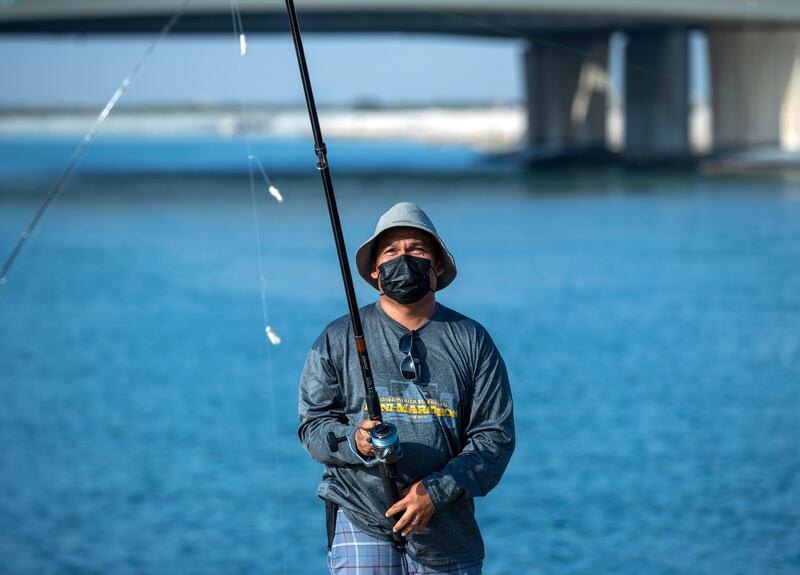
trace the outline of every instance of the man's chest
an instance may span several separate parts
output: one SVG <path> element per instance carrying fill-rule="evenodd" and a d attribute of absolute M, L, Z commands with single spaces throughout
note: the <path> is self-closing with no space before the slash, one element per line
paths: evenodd
<path fill-rule="evenodd" d="M 390 340 L 379 346 L 373 344 L 370 355 L 374 383 L 379 399 L 384 420 L 394 423 L 398 428 L 414 435 L 445 431 L 455 439 L 458 435 L 467 412 L 472 386 L 472 371 L 467 355 L 453 346 L 449 347 L 433 338 L 419 339 L 412 354 L 418 377 L 413 379 L 405 379 L 401 369 L 401 364 L 408 354 L 389 346 Z M 351 358 L 345 378 L 362 386 L 359 364 Z M 364 409 L 362 390 L 355 398 L 348 398 L 349 408 L 360 411 Z"/>

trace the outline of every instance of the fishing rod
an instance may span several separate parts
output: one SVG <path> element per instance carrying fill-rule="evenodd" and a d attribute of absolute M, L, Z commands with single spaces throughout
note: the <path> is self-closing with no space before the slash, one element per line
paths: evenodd
<path fill-rule="evenodd" d="M 317 168 L 321 176 L 324 189 L 354 335 L 355 345 L 359 359 L 359 363 L 365 390 L 365 398 L 369 419 L 380 423 L 371 430 L 370 436 L 376 457 L 382 465 L 382 479 L 385 493 L 392 504 L 400 499 L 397 483 L 397 463 L 402 455 L 396 428 L 392 423 L 383 422 L 379 400 L 374 383 L 366 344 L 360 317 L 334 192 L 327 156 L 327 149 L 323 140 L 296 13 L 293 0 L 285 0 L 292 35 L 314 139 L 314 148 L 317 158 Z M 340 442 L 347 441 L 347 437 L 337 437 L 331 431 L 327 438 L 330 450 L 336 452 Z M 393 533 L 393 541 L 397 549 L 403 553 L 406 542 L 400 533 Z"/>

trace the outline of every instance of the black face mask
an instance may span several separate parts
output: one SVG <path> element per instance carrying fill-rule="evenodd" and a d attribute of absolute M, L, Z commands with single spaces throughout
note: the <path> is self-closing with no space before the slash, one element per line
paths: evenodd
<path fill-rule="evenodd" d="M 419 301 L 431 290 L 430 286 L 429 271 L 431 267 L 431 260 L 407 255 L 403 255 L 385 262 L 379 266 L 379 275 L 380 285 L 383 290 L 382 294 L 401 304 L 410 304 Z"/>

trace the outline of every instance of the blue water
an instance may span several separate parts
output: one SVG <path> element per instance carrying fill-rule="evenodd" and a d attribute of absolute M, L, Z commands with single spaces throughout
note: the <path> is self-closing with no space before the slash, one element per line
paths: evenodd
<path fill-rule="evenodd" d="M 712 178 L 688 173 L 575 170 L 524 174 L 334 175 L 350 252 L 370 234 L 377 215 L 397 200 L 418 201 L 429 211 L 458 260 L 460 277 L 440 295 L 441 301 L 485 323 L 506 359 L 512 381 L 518 429 L 518 448 L 502 483 L 476 505 L 487 548 L 485 574 L 800 574 L 800 189 L 797 182 L 775 178 Z M 313 492 L 322 470 L 301 449 L 295 434 L 297 381 L 307 349 L 327 322 L 346 311 L 321 188 L 316 173 L 277 177 L 286 203 L 258 196 L 269 322 L 284 340 L 273 348 L 264 339 L 252 214 L 246 176 L 78 175 L 65 188 L 0 291 L 0 574 L 116 574 L 325 573 L 323 511 Z M 52 181 L 14 178 L 0 182 L 0 255 L 6 255 Z M 358 281 L 361 303 L 375 299 L 370 287 Z"/>
<path fill-rule="evenodd" d="M 154 172 L 158 173 L 193 172 L 245 172 L 248 168 L 247 143 L 243 137 L 188 136 L 142 137 L 107 136 L 100 134 L 86 152 L 80 164 L 82 173 L 103 173 Z M 337 169 L 350 172 L 401 171 L 428 172 L 462 172 L 500 168 L 469 146 L 425 145 L 410 141 L 383 141 L 329 140 L 328 144 L 330 164 Z M 69 161 L 81 141 L 79 136 L 0 136 L 0 177 L 29 176 L 45 173 L 59 173 Z M 310 138 L 252 138 L 250 144 L 251 150 L 268 172 L 303 172 L 316 163 L 312 142 Z"/>

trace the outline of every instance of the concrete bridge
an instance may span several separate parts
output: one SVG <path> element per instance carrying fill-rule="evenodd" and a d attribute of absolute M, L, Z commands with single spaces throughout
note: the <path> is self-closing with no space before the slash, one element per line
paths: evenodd
<path fill-rule="evenodd" d="M 761 147 L 800 153 L 800 0 L 492 0 L 298 0 L 301 24 L 305 32 L 406 32 L 515 38 L 528 40 L 526 55 L 529 148 L 533 158 L 556 159 L 587 156 L 616 156 L 634 162 L 689 160 L 706 155 Z M 159 0 L 115 2 L 107 0 L 0 0 L 0 34 L 19 33 L 149 33 L 157 31 L 183 2 Z M 231 33 L 230 0 L 194 0 L 176 28 L 175 33 Z M 247 32 L 285 32 L 289 29 L 281 0 L 238 0 Z M 697 88 L 708 84 L 710 91 Z"/>

